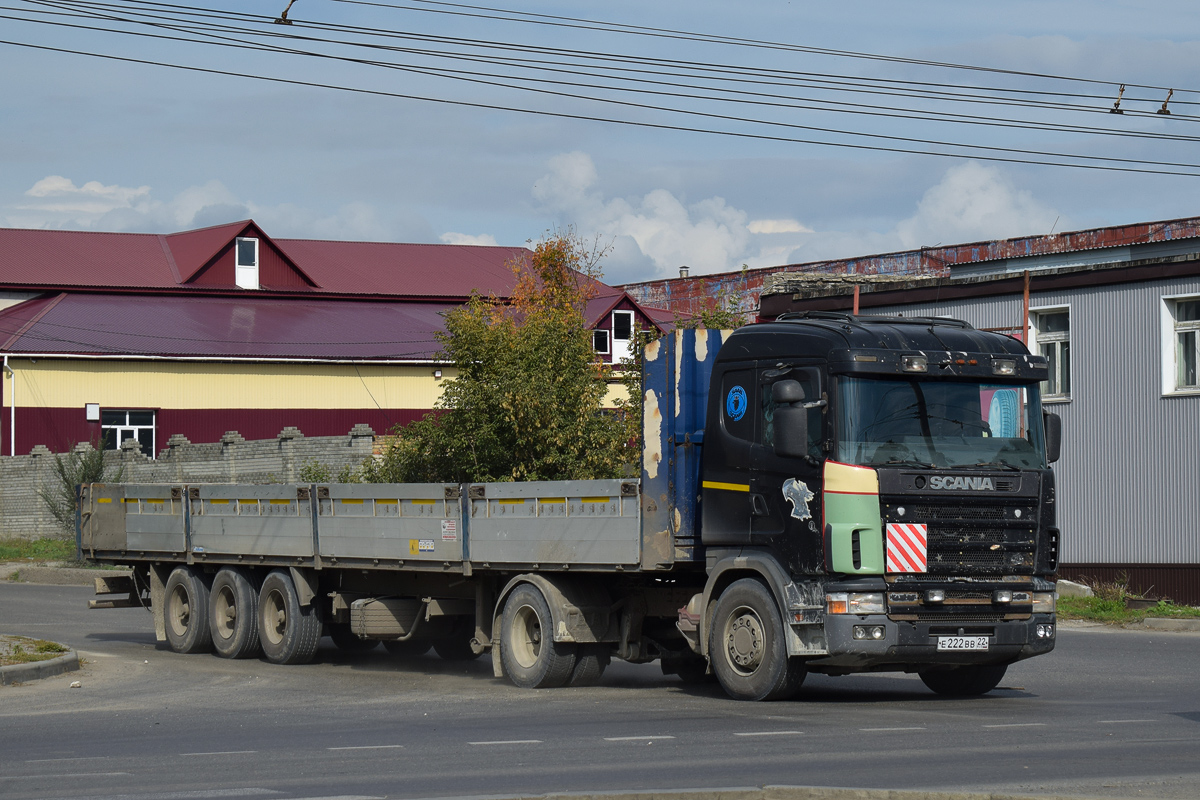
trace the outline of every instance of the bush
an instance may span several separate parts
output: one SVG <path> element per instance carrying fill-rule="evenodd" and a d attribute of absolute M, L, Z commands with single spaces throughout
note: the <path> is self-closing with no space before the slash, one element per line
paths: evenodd
<path fill-rule="evenodd" d="M 81 448 L 64 455 L 55 455 L 53 464 L 54 480 L 51 486 L 38 488 L 38 495 L 65 536 L 74 537 L 77 512 L 77 502 L 76 487 L 81 484 L 94 483 L 110 483 L 121 482 L 123 475 L 123 465 L 118 465 L 114 468 L 105 466 L 104 451 L 99 446 L 99 440 L 94 440 L 89 446 Z"/>

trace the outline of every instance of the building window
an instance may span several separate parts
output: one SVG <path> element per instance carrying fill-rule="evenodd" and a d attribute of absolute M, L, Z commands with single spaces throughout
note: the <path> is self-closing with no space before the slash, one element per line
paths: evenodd
<path fill-rule="evenodd" d="M 235 243 L 235 281 L 237 286 L 244 289 L 259 289 L 259 240 L 255 238 L 236 238 Z"/>
<path fill-rule="evenodd" d="M 1034 312 L 1033 323 L 1036 334 L 1037 352 L 1047 358 L 1049 371 L 1048 380 L 1041 384 L 1043 396 L 1048 399 L 1064 399 L 1069 397 L 1071 392 L 1071 358 L 1069 309 L 1054 309 Z"/>
<path fill-rule="evenodd" d="M 593 348 L 595 353 L 600 354 L 609 354 L 609 331 L 598 329 L 593 331 Z"/>
<path fill-rule="evenodd" d="M 612 341 L 611 345 L 613 362 L 615 363 L 630 357 L 632 349 L 634 315 L 633 311 L 613 311 L 612 316 Z"/>
<path fill-rule="evenodd" d="M 1174 390 L 1193 390 L 1200 389 L 1197 366 L 1200 354 L 1200 298 L 1179 298 L 1168 301 L 1172 319 L 1172 346 L 1174 358 Z"/>
<path fill-rule="evenodd" d="M 134 439 L 139 443 L 141 451 L 148 457 L 153 458 L 155 451 L 155 412 L 143 410 L 102 410 L 101 415 L 101 425 L 105 450 L 118 450 L 122 443 L 129 439 Z"/>

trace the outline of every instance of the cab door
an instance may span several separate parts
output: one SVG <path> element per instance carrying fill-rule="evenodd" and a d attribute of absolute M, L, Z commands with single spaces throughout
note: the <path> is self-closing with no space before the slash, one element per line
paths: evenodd
<path fill-rule="evenodd" d="M 774 549 L 794 573 L 818 571 L 822 562 L 820 529 L 821 523 L 821 479 L 828 406 L 821 403 L 826 398 L 821 369 L 817 366 L 785 366 L 760 364 L 756 370 L 758 404 L 755 442 L 751 445 L 750 512 L 751 543 Z M 776 454 L 774 448 L 774 413 L 777 407 L 772 397 L 772 384 L 785 380 L 794 380 L 801 384 L 807 408 L 808 458 L 783 457 Z"/>
<path fill-rule="evenodd" d="M 727 365 L 709 397 L 705 438 L 702 454 L 701 495 L 702 540 L 705 545 L 736 545 L 749 543 L 751 522 L 750 487 L 752 449 L 757 435 L 758 411 L 757 379 L 754 361 Z"/>

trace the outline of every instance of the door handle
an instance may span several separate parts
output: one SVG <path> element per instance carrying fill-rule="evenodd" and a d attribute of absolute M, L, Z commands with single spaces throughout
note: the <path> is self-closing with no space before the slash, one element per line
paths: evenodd
<path fill-rule="evenodd" d="M 757 493 L 750 494 L 751 512 L 753 516 L 769 516 L 769 510 L 765 496 Z"/>

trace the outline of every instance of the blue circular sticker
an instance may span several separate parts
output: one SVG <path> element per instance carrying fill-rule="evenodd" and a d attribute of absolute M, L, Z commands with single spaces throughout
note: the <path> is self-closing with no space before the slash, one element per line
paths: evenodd
<path fill-rule="evenodd" d="M 748 404 L 746 391 L 740 385 L 736 385 L 728 391 L 726 402 L 726 412 L 728 417 L 734 421 L 740 421 L 746 412 Z"/>

